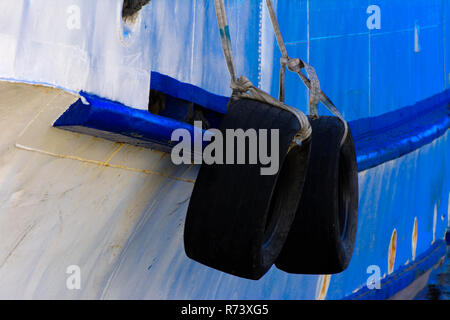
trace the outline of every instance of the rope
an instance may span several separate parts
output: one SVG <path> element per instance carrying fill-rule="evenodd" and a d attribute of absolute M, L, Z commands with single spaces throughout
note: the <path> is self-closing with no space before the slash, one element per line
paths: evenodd
<path fill-rule="evenodd" d="M 231 87 L 233 91 L 231 99 L 239 99 L 246 98 L 256 100 L 290 112 L 296 116 L 300 124 L 300 130 L 295 137 L 293 142 L 299 144 L 307 139 L 311 136 L 312 130 L 308 119 L 304 113 L 297 109 L 287 105 L 271 96 L 253 85 L 250 80 L 243 76 L 237 79 L 236 75 L 231 43 L 229 28 L 226 15 L 224 0 L 214 0 L 217 18 L 223 51 L 227 65 L 231 78 Z"/>
<path fill-rule="evenodd" d="M 266 0 L 267 7 L 277 41 L 282 57 L 280 61 L 281 66 L 280 75 L 279 100 L 284 103 L 285 99 L 285 71 L 286 67 L 291 71 L 297 73 L 305 85 L 310 91 L 309 112 L 311 117 L 316 118 L 319 116 L 318 111 L 318 102 L 320 101 L 337 117 L 343 122 L 345 128 L 343 137 L 341 141 L 341 147 L 346 139 L 349 131 L 347 122 L 332 102 L 323 92 L 320 87 L 320 83 L 316 71 L 312 66 L 298 58 L 290 58 L 287 53 L 287 51 L 280 29 L 272 2 L 272 0 Z M 308 74 L 309 79 L 300 71 L 303 67 Z"/>

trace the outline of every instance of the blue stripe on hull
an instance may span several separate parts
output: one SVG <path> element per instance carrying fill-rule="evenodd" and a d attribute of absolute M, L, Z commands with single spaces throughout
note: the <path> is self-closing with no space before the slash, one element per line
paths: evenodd
<path fill-rule="evenodd" d="M 450 126 L 450 90 L 447 91 L 420 102 L 412 106 L 402 108 L 398 110 L 375 117 L 351 121 L 350 124 L 355 140 L 356 145 L 359 171 L 363 171 L 407 154 L 431 142 L 444 134 Z"/>
<path fill-rule="evenodd" d="M 352 121 L 349 123 L 355 138 L 359 171 L 363 171 L 399 157 L 415 150 L 441 136 L 450 128 L 450 89 L 416 104 L 380 116 Z M 72 131 L 88 134 L 119 142 L 128 143 L 143 147 L 159 149 L 168 152 L 173 146 L 170 140 L 173 131 L 182 127 L 193 133 L 193 127 L 183 122 L 164 117 L 151 114 L 145 111 L 133 109 L 116 102 L 111 101 L 89 94 L 81 93 L 88 100 L 89 105 L 82 104 L 81 99 L 75 103 L 55 122 L 53 126 Z M 181 98 L 196 97 L 197 102 L 203 101 L 209 101 L 210 105 L 216 105 L 214 111 L 223 112 L 226 97 L 214 96 L 211 101 L 211 94 L 191 85 L 185 93 L 177 96 Z M 167 77 L 158 76 L 164 83 L 183 88 L 183 84 Z"/>

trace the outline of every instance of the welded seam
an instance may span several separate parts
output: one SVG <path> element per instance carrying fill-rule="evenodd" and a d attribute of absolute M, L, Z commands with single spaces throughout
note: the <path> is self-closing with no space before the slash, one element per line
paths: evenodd
<path fill-rule="evenodd" d="M 52 102 L 56 100 L 56 98 L 60 96 L 61 94 L 61 92 L 59 92 L 49 100 L 48 103 L 43 106 L 38 112 L 28 123 L 25 127 L 19 134 L 17 138 L 17 140 L 21 138 L 31 125 L 42 113 Z"/>
<path fill-rule="evenodd" d="M 124 146 L 124 143 L 120 143 L 120 145 L 116 149 L 104 162 L 108 164 L 120 151 Z"/>

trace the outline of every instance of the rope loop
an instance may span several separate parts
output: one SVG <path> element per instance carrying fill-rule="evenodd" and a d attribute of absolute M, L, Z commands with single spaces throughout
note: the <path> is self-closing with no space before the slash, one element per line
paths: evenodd
<path fill-rule="evenodd" d="M 283 57 L 280 59 L 280 63 L 282 67 L 286 67 L 292 72 L 299 73 L 305 66 L 304 62 L 301 59 L 297 58 Z"/>
<path fill-rule="evenodd" d="M 274 98 L 267 93 L 254 86 L 250 80 L 244 76 L 237 79 L 236 76 L 235 68 L 231 44 L 230 34 L 227 20 L 224 0 L 214 0 L 214 2 L 220 34 L 223 52 L 231 78 L 231 82 L 230 86 L 233 91 L 231 98 L 232 100 L 245 98 L 259 101 L 287 111 L 295 115 L 298 120 L 300 125 L 300 129 L 293 141 L 294 144 L 300 144 L 304 141 L 310 138 L 312 131 L 309 121 L 305 114 L 299 110 L 290 106 L 285 105 L 283 102 Z M 294 61 L 289 63 L 292 68 L 296 68 L 297 61 L 293 59 Z"/>

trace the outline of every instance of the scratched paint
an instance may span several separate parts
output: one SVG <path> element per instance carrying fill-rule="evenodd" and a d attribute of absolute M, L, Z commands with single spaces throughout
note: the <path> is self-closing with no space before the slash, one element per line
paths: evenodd
<path fill-rule="evenodd" d="M 434 208 L 433 221 L 433 237 L 432 242 L 433 244 L 436 240 L 436 235 L 437 219 L 437 206 L 436 204 Z"/>
<path fill-rule="evenodd" d="M 39 0 L 54 19 L 43 23 L 33 2 L 23 1 L 2 1 L 2 21 L 15 20 L 0 31 L 3 56 L 0 62 L 0 77 L 5 78 L 50 83 L 69 89 L 84 90 L 143 109 L 148 101 L 144 94 L 149 85 L 149 73 L 150 69 L 202 88 L 213 93 L 227 96 L 231 93 L 228 75 L 221 48 L 214 8 L 209 2 L 194 0 L 153 1 L 142 9 L 131 36 L 132 44 L 128 47 L 120 42 L 119 28 L 123 28 L 120 12 L 121 0 L 92 2 L 87 0 L 79 0 L 83 19 L 79 31 L 70 31 L 65 28 L 67 17 L 66 10 L 74 1 L 61 0 L 56 7 L 51 0 Z M 368 30 L 366 23 L 370 16 L 366 11 L 371 4 L 364 0 L 338 2 L 330 0 L 321 1 L 293 0 L 289 1 L 274 1 L 290 56 L 306 59 L 315 67 L 322 82 L 322 87 L 349 120 L 381 114 L 416 102 L 443 91 L 448 86 L 450 38 L 448 34 L 449 25 L 446 18 L 450 9 L 445 0 L 410 0 L 406 6 L 403 1 L 379 0 L 377 4 L 381 10 L 381 29 Z M 229 0 L 226 4 L 237 71 L 276 97 L 278 93 L 279 53 L 263 1 Z M 307 105 L 307 93 L 297 76 L 289 73 L 287 77 L 286 99 L 289 104 L 304 109 Z M 56 39 L 44 29 L 49 25 L 60 26 Z M 35 42 L 25 35 L 36 25 L 40 25 Z M 27 62 L 33 62 L 38 58 L 42 60 L 36 68 L 28 68 Z M 420 50 L 415 53 L 416 33 Z M 386 48 L 391 48 L 397 54 L 386 54 Z M 60 52 L 58 59 L 50 59 L 55 53 Z M 115 52 L 114 57 L 106 56 L 106 52 Z M 87 72 L 91 67 L 99 72 Z M 184 19 L 177 18 L 181 11 Z"/>

